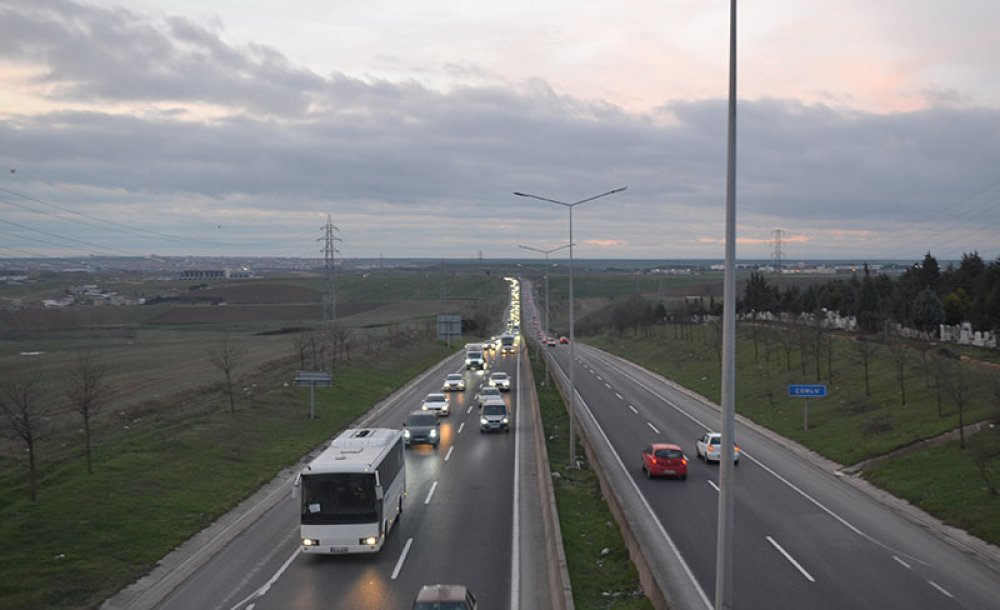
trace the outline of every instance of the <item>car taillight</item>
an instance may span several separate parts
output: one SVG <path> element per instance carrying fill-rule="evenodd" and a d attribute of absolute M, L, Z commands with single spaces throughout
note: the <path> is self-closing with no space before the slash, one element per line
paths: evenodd
<path fill-rule="evenodd" d="M 682 458 L 681 461 L 682 465 L 687 465 L 688 461 L 687 458 Z"/>
<path fill-rule="evenodd" d="M 654 465 L 658 464 L 657 463 L 657 461 L 655 457 L 651 457 L 651 463 Z"/>

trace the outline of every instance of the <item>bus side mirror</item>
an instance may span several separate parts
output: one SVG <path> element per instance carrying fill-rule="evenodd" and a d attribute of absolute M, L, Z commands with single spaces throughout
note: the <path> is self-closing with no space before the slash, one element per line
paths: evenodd
<path fill-rule="evenodd" d="M 297 475 L 293 483 L 291 488 L 290 493 L 292 499 L 298 499 L 299 492 L 299 488 L 301 484 L 301 475 Z"/>
<path fill-rule="evenodd" d="M 376 499 L 380 501 L 384 499 L 384 491 L 382 487 L 378 485 L 375 489 L 375 491 Z"/>

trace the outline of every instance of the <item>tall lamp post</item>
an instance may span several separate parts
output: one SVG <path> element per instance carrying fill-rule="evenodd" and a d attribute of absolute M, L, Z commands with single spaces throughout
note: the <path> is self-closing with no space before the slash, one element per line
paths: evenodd
<path fill-rule="evenodd" d="M 576 412 L 575 403 L 575 344 L 574 321 L 573 244 L 573 207 L 610 195 L 624 191 L 628 188 L 624 186 L 613 190 L 573 202 L 566 202 L 521 192 L 514 192 L 516 196 L 531 198 L 563 206 L 568 209 L 569 227 L 569 256 L 570 260 L 569 271 L 569 329 L 570 361 L 569 365 L 570 379 L 570 393 L 569 416 L 570 428 L 569 432 L 570 440 L 570 448 L 569 461 L 572 468 L 576 468 L 576 450 L 575 427 Z"/>
<path fill-rule="evenodd" d="M 546 262 L 545 265 L 545 302 L 546 306 L 545 313 L 545 323 L 544 327 L 546 336 L 550 336 L 549 319 L 549 267 L 548 258 L 551 253 L 570 247 L 570 244 L 565 244 L 556 248 L 545 250 L 523 245 L 517 246 L 520 248 L 544 254 Z"/>

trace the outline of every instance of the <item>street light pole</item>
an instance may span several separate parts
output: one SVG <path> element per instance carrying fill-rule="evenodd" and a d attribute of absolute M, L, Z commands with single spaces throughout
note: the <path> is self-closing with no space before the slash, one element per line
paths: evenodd
<path fill-rule="evenodd" d="M 544 331 L 547 338 L 550 334 L 549 319 L 549 265 L 548 260 L 551 253 L 570 247 L 569 243 L 556 248 L 545 250 L 523 245 L 519 245 L 520 248 L 544 254 L 545 256 L 545 305 L 546 303 Z"/>
<path fill-rule="evenodd" d="M 721 434 L 718 523 L 715 594 L 715 610 L 731 610 L 734 604 L 733 595 L 734 481 L 735 405 L 735 280 L 736 212 L 736 137 L 737 49 L 736 44 L 737 0 L 730 0 L 730 27 L 727 160 L 725 221 L 725 254 L 721 399 Z"/>
<path fill-rule="evenodd" d="M 569 366 L 570 386 L 569 423 L 570 449 L 569 460 L 571 468 L 576 468 L 576 445 L 575 422 L 576 417 L 575 398 L 575 371 L 576 367 L 575 356 L 574 292 L 573 223 L 573 208 L 587 202 L 624 191 L 628 188 L 624 186 L 598 195 L 573 202 L 565 202 L 522 192 L 514 192 L 516 196 L 531 198 L 563 206 L 569 210 L 569 241 L 568 245 L 570 258 L 569 273 L 569 321 L 570 361 Z"/>

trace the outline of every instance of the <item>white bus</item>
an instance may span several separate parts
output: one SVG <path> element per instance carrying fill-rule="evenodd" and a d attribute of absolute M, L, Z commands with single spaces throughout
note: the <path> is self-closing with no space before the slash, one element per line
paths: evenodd
<path fill-rule="evenodd" d="M 389 532 L 400 516 L 405 489 L 405 473 L 403 435 L 401 430 L 385 429 L 348 429 L 339 435 L 327 449 L 302 470 L 295 485 L 300 489 L 300 528 L 302 551 L 308 553 L 340 554 L 345 553 L 374 553 L 381 549 Z"/>

